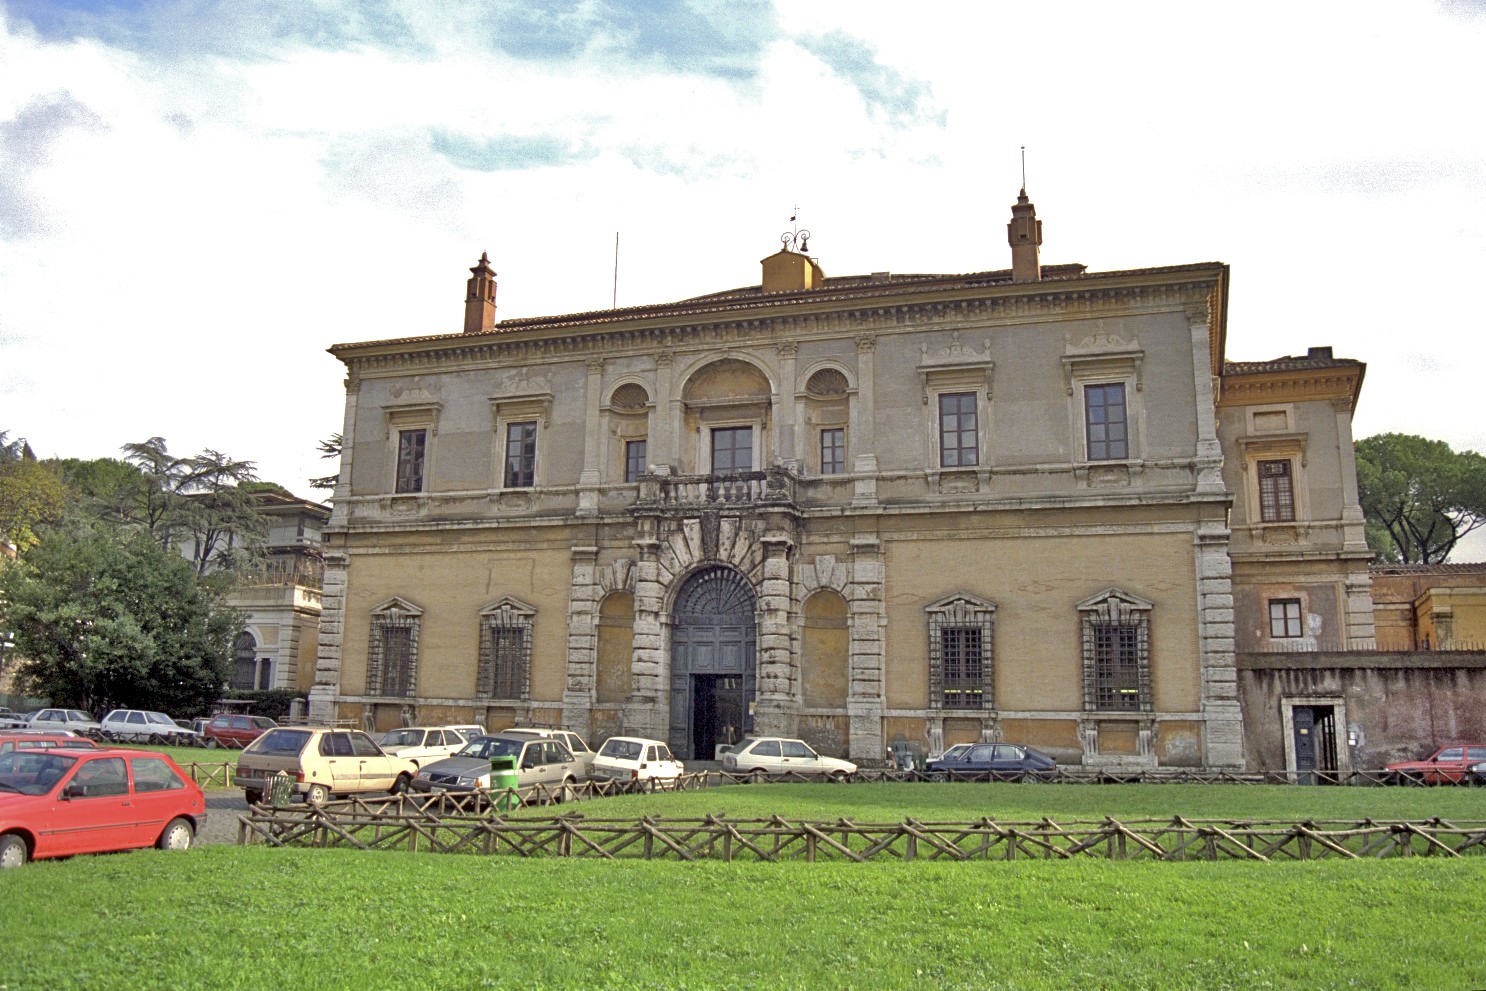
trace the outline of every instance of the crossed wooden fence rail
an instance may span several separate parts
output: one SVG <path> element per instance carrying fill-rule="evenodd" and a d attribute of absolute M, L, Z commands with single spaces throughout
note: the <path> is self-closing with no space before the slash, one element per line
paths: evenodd
<path fill-rule="evenodd" d="M 697 819 L 589 819 L 578 813 L 530 819 L 512 819 L 490 809 L 488 794 L 483 811 L 470 808 L 467 800 L 396 798 L 374 803 L 351 801 L 315 806 L 254 807 L 240 821 L 239 843 L 494 855 L 691 861 L 818 862 L 864 862 L 875 859 L 973 861 L 1100 859 L 1173 861 L 1357 859 L 1424 856 L 1453 857 L 1486 852 L 1486 821 L 1280 820 L 1155 819 L 998 822 L 993 819 L 945 822 L 860 823 L 844 818 L 829 822 L 792 821 L 779 817 L 744 819 L 710 816 Z"/>

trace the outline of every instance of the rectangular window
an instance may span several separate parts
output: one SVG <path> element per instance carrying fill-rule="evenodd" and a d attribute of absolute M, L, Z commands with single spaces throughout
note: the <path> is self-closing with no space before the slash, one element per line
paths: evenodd
<path fill-rule="evenodd" d="M 1303 634 L 1302 629 L 1301 602 L 1297 599 L 1269 600 L 1270 628 L 1270 638 L 1300 638 Z"/>
<path fill-rule="evenodd" d="M 1261 522 L 1286 522 L 1295 520 L 1295 511 L 1292 478 L 1292 463 L 1289 459 L 1258 461 L 1260 508 Z"/>
<path fill-rule="evenodd" d="M 753 427 L 729 427 L 727 428 L 714 428 L 711 433 L 712 451 L 712 473 L 748 472 L 753 468 L 752 446 Z"/>
<path fill-rule="evenodd" d="M 1085 401 L 1087 452 L 1087 460 L 1123 460 L 1129 457 L 1125 387 L 1122 383 L 1084 386 Z"/>
<path fill-rule="evenodd" d="M 978 627 L 945 627 L 940 629 L 943 705 L 952 708 L 982 708 L 984 672 L 983 630 Z"/>
<path fill-rule="evenodd" d="M 528 488 L 534 485 L 537 425 L 534 421 L 507 424 L 506 452 L 504 486 L 508 488 Z"/>
<path fill-rule="evenodd" d="M 411 681 L 413 650 L 413 630 L 410 626 L 381 624 L 381 679 L 380 690 L 372 693 L 385 696 L 404 697 L 411 695 L 413 687 Z"/>
<path fill-rule="evenodd" d="M 821 474 L 842 474 L 845 470 L 845 445 L 843 428 L 821 429 L 820 436 L 820 454 Z"/>
<path fill-rule="evenodd" d="M 1142 707 L 1140 679 L 1140 629 L 1138 625 L 1099 623 L 1094 626 L 1094 653 L 1095 701 L 1099 710 L 1140 711 Z"/>
<path fill-rule="evenodd" d="M 948 393 L 939 395 L 940 435 L 940 467 L 962 467 L 978 465 L 977 395 L 973 393 Z"/>
<path fill-rule="evenodd" d="M 624 481 L 629 482 L 636 482 L 646 472 L 647 440 L 637 440 L 627 441 L 625 445 L 625 472 Z"/>
<path fill-rule="evenodd" d="M 423 492 L 426 443 L 427 431 L 422 429 L 399 431 L 399 439 L 395 493 L 416 493 Z"/>
<path fill-rule="evenodd" d="M 529 628 L 524 625 L 499 626 L 490 621 L 483 630 L 477 689 L 477 697 L 501 699 L 519 699 L 525 697 L 529 647 Z"/>

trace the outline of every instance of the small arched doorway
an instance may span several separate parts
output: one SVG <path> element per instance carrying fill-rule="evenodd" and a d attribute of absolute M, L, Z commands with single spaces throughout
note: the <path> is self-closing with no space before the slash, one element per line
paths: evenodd
<path fill-rule="evenodd" d="M 717 745 L 735 742 L 752 728 L 751 706 L 756 692 L 755 594 L 745 577 L 730 568 L 713 566 L 687 578 L 674 602 L 672 629 L 670 746 L 691 759 L 712 760 Z"/>

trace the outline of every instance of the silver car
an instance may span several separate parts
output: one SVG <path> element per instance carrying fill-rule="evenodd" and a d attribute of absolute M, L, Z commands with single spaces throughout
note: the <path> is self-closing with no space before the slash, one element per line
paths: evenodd
<path fill-rule="evenodd" d="M 541 784 L 558 790 L 559 799 L 567 797 L 565 790 L 587 778 L 586 769 L 563 742 L 553 738 L 499 734 L 475 738 L 453 757 L 430 763 L 421 768 L 411 784 L 416 791 L 468 791 L 492 787 L 492 757 L 516 757 L 518 787 L 525 788 Z"/>

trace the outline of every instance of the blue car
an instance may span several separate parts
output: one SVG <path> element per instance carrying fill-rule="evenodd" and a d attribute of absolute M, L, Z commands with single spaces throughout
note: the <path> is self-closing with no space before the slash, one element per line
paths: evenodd
<path fill-rule="evenodd" d="M 974 744 L 958 753 L 949 753 L 941 758 L 928 761 L 925 767 L 926 772 L 942 780 L 959 778 L 1019 781 L 1047 781 L 1055 777 L 1057 766 L 1054 759 L 1032 748 L 1023 745 L 1003 743 Z"/>

